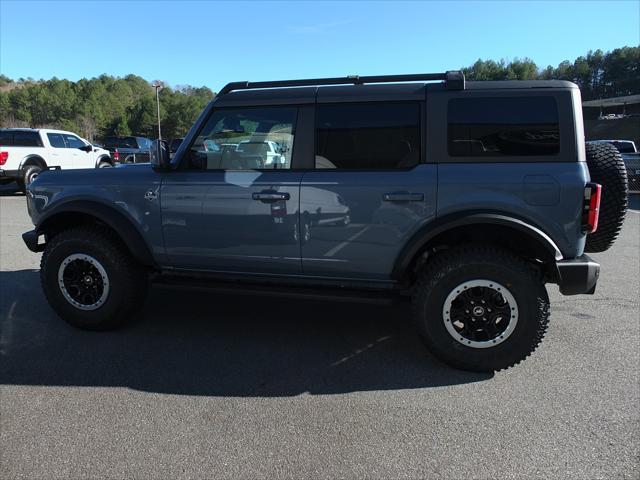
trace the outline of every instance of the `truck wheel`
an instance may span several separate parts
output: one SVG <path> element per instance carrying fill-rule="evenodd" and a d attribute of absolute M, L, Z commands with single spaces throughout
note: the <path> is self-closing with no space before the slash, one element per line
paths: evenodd
<path fill-rule="evenodd" d="M 100 161 L 98 164 L 98 168 L 109 168 L 114 166 L 109 162 L 105 160 L 106 161 Z"/>
<path fill-rule="evenodd" d="M 602 185 L 601 204 L 597 231 L 587 236 L 585 248 L 585 252 L 602 252 L 608 250 L 613 244 L 618 236 L 625 218 L 628 201 L 628 185 L 627 174 L 624 162 L 618 150 L 611 144 L 586 144 L 586 157 L 592 181 Z"/>
<path fill-rule="evenodd" d="M 429 350 L 443 362 L 460 369 L 482 372 L 491 372 L 511 367 L 529 356 L 541 342 L 547 330 L 549 314 L 549 299 L 540 275 L 530 264 L 506 250 L 494 246 L 466 245 L 442 252 L 429 261 L 414 286 L 412 298 L 414 309 L 414 318 L 422 338 Z"/>
<path fill-rule="evenodd" d="M 24 168 L 22 179 L 21 186 L 25 187 L 32 183 L 42 171 L 42 167 L 35 165 L 30 165 Z"/>
<path fill-rule="evenodd" d="M 116 327 L 131 319 L 143 304 L 148 286 L 148 280 L 145 271 L 130 255 L 123 243 L 107 229 L 96 227 L 79 227 L 59 233 L 47 244 L 41 262 L 41 281 L 45 295 L 50 305 L 59 316 L 73 326 L 88 330 L 104 330 Z"/>

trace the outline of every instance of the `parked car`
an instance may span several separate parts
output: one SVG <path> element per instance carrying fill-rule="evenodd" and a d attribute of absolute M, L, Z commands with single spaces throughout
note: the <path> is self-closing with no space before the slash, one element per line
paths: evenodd
<path fill-rule="evenodd" d="M 585 253 L 606 251 L 614 243 L 626 215 L 627 189 L 625 166 L 618 151 L 611 144 L 584 144 L 580 90 L 567 81 L 466 82 L 461 71 L 440 74 L 334 78 L 271 82 L 239 82 L 226 85 L 195 122 L 173 160 L 163 144 L 152 149 L 151 165 L 129 165 L 92 176 L 80 171 L 46 172 L 28 187 L 27 207 L 35 228 L 22 236 L 30 251 L 43 251 L 40 276 L 46 299 L 59 316 L 76 327 L 94 330 L 110 329 L 137 317 L 150 281 L 202 286 L 225 292 L 376 301 L 411 300 L 416 328 L 433 354 L 451 366 L 476 371 L 492 371 L 511 367 L 533 353 L 547 331 L 550 305 L 545 283 L 556 283 L 563 295 L 593 294 L 601 267 Z M 281 162 L 269 164 L 267 150 L 236 148 L 244 142 L 278 142 Z"/>
<path fill-rule="evenodd" d="M 629 193 L 640 193 L 640 154 L 634 142 L 629 140 L 594 140 L 587 143 L 603 143 L 611 144 L 620 152 L 626 167 L 628 177 Z"/>
<path fill-rule="evenodd" d="M 172 139 L 169 143 L 169 152 L 170 158 L 173 158 L 173 156 L 180 146 L 183 140 L 183 138 L 174 138 L 176 139 Z"/>
<path fill-rule="evenodd" d="M 130 136 L 106 136 L 103 142 L 105 148 L 110 151 L 112 156 L 116 162 L 123 164 L 142 163 L 148 163 L 150 150 L 152 145 L 152 140 L 144 137 Z"/>
<path fill-rule="evenodd" d="M 86 140 L 71 132 L 60 130 L 44 129 L 8 128 L 0 130 L 0 184 L 16 182 L 23 188 L 28 185 L 43 171 L 49 168 L 70 169 L 100 168 L 113 166 L 113 162 L 108 151 L 93 145 Z"/>

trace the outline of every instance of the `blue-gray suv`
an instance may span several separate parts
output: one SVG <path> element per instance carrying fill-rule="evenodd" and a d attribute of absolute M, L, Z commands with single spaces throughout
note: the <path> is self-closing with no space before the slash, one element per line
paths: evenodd
<path fill-rule="evenodd" d="M 610 144 L 585 145 L 580 94 L 576 85 L 563 81 L 466 82 L 462 72 L 437 74 L 331 78 L 272 82 L 235 82 L 227 85 L 201 114 L 171 159 L 163 142 L 154 143 L 150 165 L 128 165 L 100 171 L 47 171 L 29 186 L 27 204 L 35 229 L 22 235 L 29 250 L 42 251 L 41 274 L 43 288 L 50 305 L 64 320 L 82 329 L 109 329 L 129 320 L 141 308 L 150 282 L 177 283 L 225 291 L 332 299 L 410 300 L 418 330 L 433 355 L 458 368 L 490 372 L 515 365 L 538 347 L 547 329 L 550 305 L 544 283 L 556 283 L 565 295 L 594 293 L 600 266 L 584 253 L 608 250 L 618 234 L 626 212 L 627 178 L 620 154 Z"/>

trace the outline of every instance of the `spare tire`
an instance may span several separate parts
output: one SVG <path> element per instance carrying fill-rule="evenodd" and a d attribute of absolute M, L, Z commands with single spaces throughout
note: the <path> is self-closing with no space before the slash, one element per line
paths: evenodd
<path fill-rule="evenodd" d="M 586 158 L 592 182 L 602 185 L 601 199 L 598 226 L 595 232 L 587 236 L 585 250 L 586 252 L 595 253 L 605 251 L 611 247 L 618 236 L 626 215 L 628 200 L 628 187 L 627 174 L 624 162 L 619 152 L 613 145 L 606 143 L 586 143 Z"/>

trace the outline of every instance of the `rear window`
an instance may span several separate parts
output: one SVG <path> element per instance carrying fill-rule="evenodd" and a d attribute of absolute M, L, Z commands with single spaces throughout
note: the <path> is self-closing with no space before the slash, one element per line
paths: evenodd
<path fill-rule="evenodd" d="M 106 137 L 104 141 L 104 148 L 138 148 L 137 142 L 135 137 Z"/>
<path fill-rule="evenodd" d="M 63 135 L 58 133 L 48 133 L 47 135 L 50 143 L 52 147 L 57 148 L 66 148 L 66 145 L 64 141 Z"/>
<path fill-rule="evenodd" d="M 13 133 L 12 131 L 0 130 L 0 146 L 12 146 L 13 144 Z"/>
<path fill-rule="evenodd" d="M 13 140 L 13 145 L 16 146 L 41 147 L 42 143 L 38 132 L 22 131 L 14 131 Z"/>
<path fill-rule="evenodd" d="M 492 97 L 452 99 L 448 105 L 448 147 L 449 155 L 455 157 L 538 156 L 559 154 L 560 146 L 559 118 L 556 98 L 546 96 L 528 97 Z"/>
<path fill-rule="evenodd" d="M 315 162 L 316 168 L 361 169 L 386 169 L 409 168 L 419 163 L 421 142 L 420 129 L 420 105 L 416 103 L 368 103 L 366 104 L 353 104 L 319 105 L 316 110 L 316 153 Z"/>

